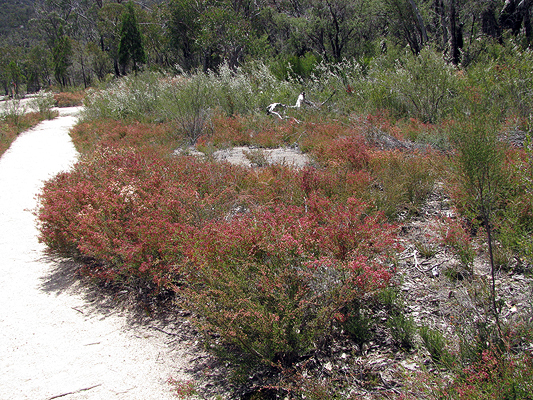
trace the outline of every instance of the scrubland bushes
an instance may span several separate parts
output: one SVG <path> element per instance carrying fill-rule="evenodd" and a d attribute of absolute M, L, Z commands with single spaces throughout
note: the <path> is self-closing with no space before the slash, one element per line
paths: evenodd
<path fill-rule="evenodd" d="M 37 97 L 27 105 L 22 103 L 20 99 L 14 99 L 5 101 L 0 104 L 0 155 L 2 155 L 16 138 L 19 133 L 36 125 L 43 120 L 52 118 L 57 114 L 51 110 L 53 104 L 53 100 L 51 94 L 45 93 Z"/>
<path fill-rule="evenodd" d="M 533 225 L 531 216 L 532 160 L 528 140 L 524 149 L 508 145 L 504 132 L 512 120 L 515 130 L 527 130 L 529 53 L 512 50 L 492 60 L 489 68 L 501 71 L 495 80 L 484 73 L 486 66 L 472 63 L 467 71 L 451 68 L 427 48 L 417 58 L 399 52 L 382 56 L 363 65 L 347 61 L 334 66 L 316 65 L 309 80 L 278 80 L 262 64 L 235 71 L 223 68 L 219 75 L 190 74 L 175 78 L 149 72 L 115 82 L 108 89 L 88 93 L 83 121 L 71 132 L 77 148 L 85 154 L 72 171 L 57 176 L 43 187 L 39 217 L 42 240 L 52 249 L 94 261 L 87 271 L 97 278 L 158 290 L 175 290 L 184 305 L 194 311 L 200 328 L 224 356 L 236 355 L 240 363 L 260 364 L 285 370 L 336 335 L 347 335 L 359 346 L 376 338 L 377 325 L 386 330 L 397 347 L 408 351 L 419 344 L 426 347 L 435 363 L 453 375 L 441 391 L 432 386 L 430 397 L 459 398 L 475 397 L 509 381 L 519 399 L 532 379 L 519 377 L 531 370 L 530 358 L 513 354 L 530 336 L 513 334 L 514 322 L 500 319 L 501 305 L 494 279 L 507 258 L 510 267 L 527 271 L 531 262 Z M 435 235 L 440 237 L 438 244 L 454 252 L 462 269 L 445 273 L 457 283 L 468 276 L 484 314 L 471 313 L 463 325 L 454 325 L 455 347 L 437 330 L 422 327 L 416 334 L 413 320 L 405 314 L 401 301 L 389 293 L 395 292 L 399 224 L 423 216 L 422 209 L 439 180 L 453 205 L 454 216 L 440 220 Z M 265 165 L 248 169 L 214 161 L 210 155 L 217 149 L 237 145 L 266 147 L 294 146 L 311 156 L 312 164 L 299 170 L 286 165 Z M 264 115 L 266 105 L 276 101 L 291 104 L 302 90 L 317 103 L 335 95 L 320 108 L 286 109 L 287 120 Z M 490 247 L 492 280 L 489 286 L 475 277 L 474 262 L 484 242 Z M 171 155 L 180 145 L 194 145 L 206 155 L 203 159 Z M 331 396 L 336 389 L 319 382 L 306 393 L 316 390 Z M 372 317 L 378 309 L 387 322 Z M 531 330 L 525 321 L 523 331 Z"/>

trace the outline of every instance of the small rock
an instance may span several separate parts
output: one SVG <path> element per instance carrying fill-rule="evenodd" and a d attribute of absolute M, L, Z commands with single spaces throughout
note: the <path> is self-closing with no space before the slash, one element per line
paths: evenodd
<path fill-rule="evenodd" d="M 416 363 L 407 361 L 408 360 L 405 360 L 400 362 L 400 365 L 406 369 L 411 371 L 415 371 L 418 367 L 418 366 Z"/>

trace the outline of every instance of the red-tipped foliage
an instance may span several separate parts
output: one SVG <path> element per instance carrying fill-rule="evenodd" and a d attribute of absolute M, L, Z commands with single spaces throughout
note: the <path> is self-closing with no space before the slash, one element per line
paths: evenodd
<path fill-rule="evenodd" d="M 391 277 L 389 257 L 394 247 L 394 227 L 385 223 L 380 215 L 367 215 L 368 207 L 353 198 L 345 204 L 333 203 L 330 199 L 312 197 L 306 206 L 279 206 L 272 209 L 261 208 L 227 221 L 208 224 L 190 241 L 186 251 L 189 286 L 183 289 L 191 307 L 206 319 L 205 328 L 214 331 L 249 355 L 266 362 L 289 364 L 309 349 L 312 343 L 329 330 L 334 320 L 334 314 L 351 302 L 387 285 Z"/>
<path fill-rule="evenodd" d="M 219 181 L 218 186 L 213 184 L 210 173 L 214 171 L 216 175 L 231 176 L 231 166 L 217 167 L 190 159 L 182 158 L 175 161 L 161 159 L 152 153 L 120 149 L 105 149 L 78 163 L 71 172 L 61 174 L 46 184 L 40 197 L 41 205 L 39 212 L 41 239 L 53 250 L 93 258 L 104 263 L 106 267 L 100 267 L 99 274 L 107 279 L 123 279 L 140 278 L 154 281 L 161 286 L 173 278 L 181 254 L 180 249 L 184 233 L 205 219 L 216 218 L 227 213 L 235 201 L 236 194 L 230 180 Z M 195 180 L 186 177 L 194 170 Z"/>

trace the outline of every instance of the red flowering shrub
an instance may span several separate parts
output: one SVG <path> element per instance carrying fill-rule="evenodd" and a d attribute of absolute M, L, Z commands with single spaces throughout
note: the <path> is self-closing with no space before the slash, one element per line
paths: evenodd
<path fill-rule="evenodd" d="M 153 281 L 160 286 L 172 280 L 180 258 L 180 248 L 185 233 L 193 226 L 200 223 L 205 219 L 216 218 L 228 212 L 235 200 L 235 194 L 229 181 L 220 181 L 216 187 L 202 188 L 211 177 L 209 170 L 211 166 L 191 159 L 162 160 L 153 153 L 111 148 L 100 151 L 78 163 L 72 172 L 63 173 L 46 183 L 40 198 L 41 204 L 39 215 L 41 238 L 51 249 L 69 254 L 75 254 L 95 259 L 104 263 L 96 273 L 101 277 L 110 280 L 139 278 L 148 282 Z M 186 177 L 191 170 L 196 170 L 197 179 L 188 181 Z M 232 170 L 228 165 L 219 167 Z"/>
<path fill-rule="evenodd" d="M 328 141 L 325 141 L 313 149 L 312 153 L 321 164 L 346 168 L 350 170 L 359 170 L 365 168 L 369 160 L 368 148 L 364 136 L 356 132 L 348 132 L 350 136 L 341 136 Z"/>
<path fill-rule="evenodd" d="M 78 92 L 62 92 L 54 94 L 54 99 L 58 107 L 68 107 L 79 106 L 83 105 L 83 101 L 85 96 L 85 91 L 80 91 Z"/>
<path fill-rule="evenodd" d="M 311 197 L 306 207 L 292 206 L 279 206 L 270 210 L 264 207 L 227 221 L 209 223 L 193 236 L 185 252 L 187 259 L 186 276 L 190 285 L 182 290 L 189 304 L 205 321 L 204 329 L 217 332 L 226 341 L 234 345 L 248 356 L 267 363 L 291 364 L 297 357 L 305 353 L 316 340 L 327 332 L 336 320 L 335 316 L 347 304 L 387 285 L 392 275 L 387 263 L 394 246 L 394 227 L 385 223 L 380 215 L 367 215 L 368 206 L 352 198 L 346 204 L 334 203 L 326 198 Z"/>
<path fill-rule="evenodd" d="M 84 153 L 88 153 L 95 150 L 99 147 L 106 146 L 128 146 L 140 149 L 149 147 L 157 149 L 162 149 L 171 152 L 180 145 L 182 139 L 176 132 L 176 126 L 172 123 L 158 124 L 142 123 L 138 122 L 128 123 L 122 121 L 108 120 L 92 120 L 94 121 L 84 122 L 77 125 L 71 130 L 70 134 L 78 151 Z"/>
<path fill-rule="evenodd" d="M 244 117 L 238 116 L 230 117 L 220 114 L 216 114 L 212 119 L 213 128 L 212 132 L 209 136 L 209 139 L 215 147 L 224 147 L 248 145 L 250 144 L 250 134 L 247 130 L 245 124 Z"/>
<path fill-rule="evenodd" d="M 526 353 L 520 356 L 514 356 L 510 354 L 503 354 L 489 350 L 483 352 L 481 360 L 463 369 L 456 379 L 447 387 L 435 391 L 438 398 L 449 398 L 462 400 L 477 399 L 495 400 L 504 399 L 530 399 L 533 392 L 533 360 L 531 355 Z"/>

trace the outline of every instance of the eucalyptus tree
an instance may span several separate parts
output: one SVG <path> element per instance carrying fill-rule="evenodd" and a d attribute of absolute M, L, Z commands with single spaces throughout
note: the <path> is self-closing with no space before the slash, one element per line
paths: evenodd
<path fill-rule="evenodd" d="M 103 5 L 97 12 L 98 17 L 97 22 L 97 29 L 99 36 L 98 41 L 101 51 L 107 53 L 113 66 L 115 75 L 119 77 L 120 73 L 118 51 L 120 38 L 121 18 L 124 11 L 124 5 L 119 3 L 110 2 Z"/>
<path fill-rule="evenodd" d="M 68 86 L 69 82 L 68 70 L 72 63 L 72 58 L 73 52 L 71 39 L 66 35 L 60 35 L 55 41 L 54 46 L 52 50 L 52 60 L 54 71 L 54 76 L 58 84 L 62 87 Z"/>
<path fill-rule="evenodd" d="M 51 82 L 50 78 L 52 69 L 51 61 L 52 57 L 51 51 L 41 42 L 33 45 L 26 57 L 24 71 L 27 78 L 27 92 L 36 92 L 40 90 L 44 87 L 50 86 Z"/>
<path fill-rule="evenodd" d="M 427 6 L 427 3 L 421 2 L 418 4 L 413 0 L 384 0 L 385 12 L 388 18 L 388 30 L 392 36 L 403 45 L 408 45 L 413 54 L 418 54 L 424 46 L 429 40 L 426 27 L 427 19 L 422 14 L 420 7 L 422 5 Z"/>
<path fill-rule="evenodd" d="M 503 29 L 510 29 L 514 35 L 518 35 L 523 27 L 528 42 L 531 41 L 533 33 L 531 23 L 531 9 L 533 5 L 533 0 L 506 0 L 504 5 L 500 13 L 498 22 Z"/>
<path fill-rule="evenodd" d="M 322 55 L 325 60 L 339 62 L 345 57 L 353 56 L 354 45 L 362 40 L 369 39 L 370 29 L 365 29 L 368 25 L 367 16 L 372 15 L 372 6 L 376 5 L 367 0 L 311 0 L 306 14 L 308 22 L 307 26 L 306 33 L 314 49 Z M 372 30 L 376 30 L 377 26 L 372 26 Z"/>
<path fill-rule="evenodd" d="M 200 64 L 201 56 L 201 46 L 197 43 L 196 38 L 200 30 L 200 16 L 204 10 L 203 4 L 194 0 L 170 0 L 168 7 L 168 12 L 169 16 L 168 25 L 168 31 L 170 39 L 170 46 L 171 50 L 177 58 L 179 65 L 186 71 L 190 71 L 195 68 Z"/>
<path fill-rule="evenodd" d="M 185 0 L 171 0 L 168 7 L 169 20 L 168 25 L 170 40 L 170 46 L 180 65 L 186 72 L 201 66 L 205 70 L 216 70 L 221 63 L 226 62 L 233 70 L 242 63 L 247 55 L 253 52 L 254 45 L 265 30 L 265 21 L 262 17 L 265 6 L 261 1 L 241 0 L 209 0 L 205 1 Z"/>

